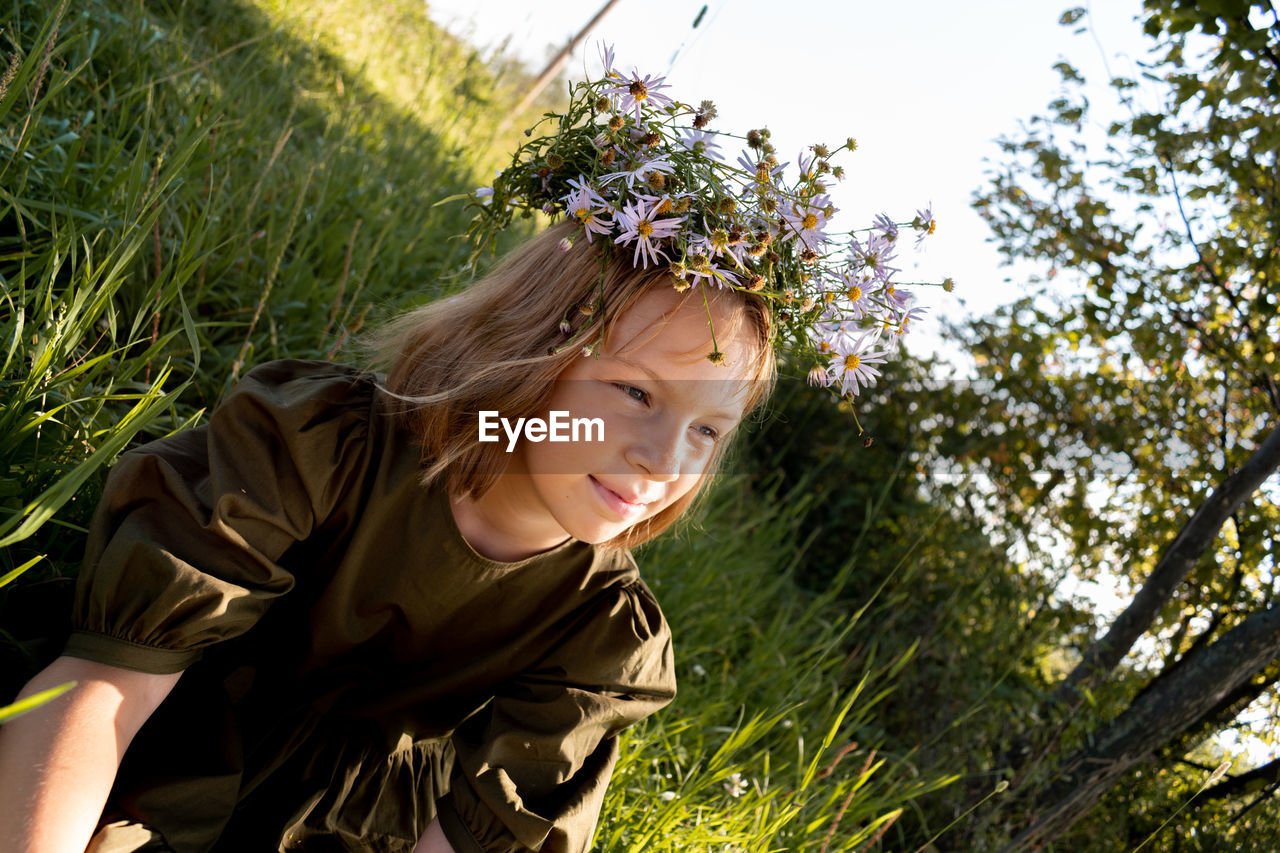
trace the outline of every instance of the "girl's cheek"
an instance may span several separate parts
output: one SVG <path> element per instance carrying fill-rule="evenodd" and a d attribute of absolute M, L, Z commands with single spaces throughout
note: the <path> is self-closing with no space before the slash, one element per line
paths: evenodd
<path fill-rule="evenodd" d="M 701 487 L 703 478 L 701 474 L 688 476 L 687 479 L 682 477 L 678 484 L 678 487 L 670 497 L 669 503 L 673 503 L 685 495 L 696 490 Z"/>
<path fill-rule="evenodd" d="M 700 480 L 711 459 L 711 453 L 705 450 L 699 450 L 691 451 L 688 457 L 687 467 L 691 474 L 695 479 Z"/>

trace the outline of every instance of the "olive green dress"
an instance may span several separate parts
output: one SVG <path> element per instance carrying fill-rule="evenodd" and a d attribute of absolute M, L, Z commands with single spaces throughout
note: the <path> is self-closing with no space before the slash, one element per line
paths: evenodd
<path fill-rule="evenodd" d="M 409 851 L 434 815 L 457 853 L 586 850 L 617 751 L 617 732 L 670 702 L 675 689 L 669 628 L 628 553 L 609 552 L 575 540 L 517 563 L 494 562 L 476 554 L 458 532 L 443 486 L 422 487 L 419 449 L 382 409 L 373 376 L 326 362 L 272 362 L 251 371 L 204 425 L 125 454 L 114 468 L 91 531 L 66 654 L 149 673 L 184 673 L 177 686 L 136 737 L 124 759 L 94 849 L 200 851 L 318 850 Z"/>

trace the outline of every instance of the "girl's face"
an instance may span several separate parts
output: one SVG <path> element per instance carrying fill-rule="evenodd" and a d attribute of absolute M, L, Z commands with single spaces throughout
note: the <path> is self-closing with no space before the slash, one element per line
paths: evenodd
<path fill-rule="evenodd" d="M 506 475 L 495 488 L 523 491 L 519 504 L 541 516 L 547 531 L 594 544 L 610 540 L 641 520 L 654 516 L 699 485 L 719 443 L 725 441 L 743 416 L 751 380 L 748 374 L 755 345 L 749 322 L 738 323 L 737 336 L 727 339 L 737 307 L 731 299 L 713 300 L 709 311 L 726 364 L 716 366 L 705 357 L 712 349 L 707 307 L 698 293 L 682 301 L 672 289 L 659 288 L 649 292 L 615 322 L 600 356 L 579 358 L 561 374 L 547 409 L 566 413 L 565 419 L 599 419 L 604 432 L 579 430 L 577 441 L 558 442 L 519 440 Z"/>

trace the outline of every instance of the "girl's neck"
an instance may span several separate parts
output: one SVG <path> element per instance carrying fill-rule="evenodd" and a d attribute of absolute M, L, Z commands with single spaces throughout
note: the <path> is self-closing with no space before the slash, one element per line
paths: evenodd
<path fill-rule="evenodd" d="M 499 562 L 515 562 L 555 548 L 570 539 L 564 530 L 545 514 L 537 512 L 527 496 L 521 496 L 518 476 L 503 474 L 494 486 L 477 500 L 467 496 L 450 496 L 450 504 L 456 525 L 469 546 L 482 557 Z"/>

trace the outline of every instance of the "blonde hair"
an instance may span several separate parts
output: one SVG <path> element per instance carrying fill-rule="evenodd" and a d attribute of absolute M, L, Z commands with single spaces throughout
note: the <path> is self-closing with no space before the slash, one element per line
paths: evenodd
<path fill-rule="evenodd" d="M 424 464 L 423 483 L 427 486 L 444 474 L 451 492 L 479 498 L 495 484 L 505 468 L 507 455 L 498 444 L 476 441 L 477 412 L 494 409 L 509 417 L 534 417 L 545 411 L 557 379 L 587 345 L 602 346 L 614 322 L 652 290 L 675 283 L 667 269 L 636 269 L 629 256 L 580 240 L 565 252 L 559 244 L 577 228 L 571 221 L 553 227 L 509 254 L 495 270 L 457 295 L 409 311 L 375 333 L 369 343 L 375 362 L 389 370 L 385 384 L 390 414 L 419 440 Z M 753 330 L 745 416 L 768 397 L 775 379 L 771 315 L 764 299 L 754 294 L 721 289 L 712 298 L 736 298 L 741 309 L 734 313 L 733 328 L 716 329 L 717 339 L 733 339 L 743 322 Z M 670 526 L 695 502 L 702 484 L 659 513 L 636 524 L 601 546 L 612 549 L 630 548 L 653 538 Z M 705 474 L 714 474 L 722 460 L 725 442 L 721 442 Z M 574 328 L 570 339 L 560 328 L 566 320 Z M 589 316 L 580 307 L 595 309 Z"/>

